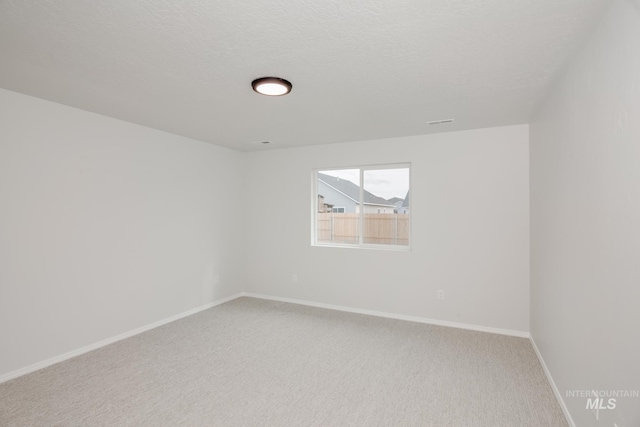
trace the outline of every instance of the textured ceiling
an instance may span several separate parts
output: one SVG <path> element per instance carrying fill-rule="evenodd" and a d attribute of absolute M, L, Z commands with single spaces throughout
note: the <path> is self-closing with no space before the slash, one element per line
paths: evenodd
<path fill-rule="evenodd" d="M 242 151 L 379 138 L 524 123 L 547 88 L 550 80 L 592 26 L 608 0 L 269 0 L 134 0 L 86 1 L 0 0 L 0 87 Z M 264 97 L 253 92 L 249 82 L 261 76 L 280 76 L 294 83 L 292 93 L 284 97 Z M 455 124 L 427 126 L 426 121 L 455 118 Z M 273 142 L 268 147 L 258 142 L 266 140 Z"/>

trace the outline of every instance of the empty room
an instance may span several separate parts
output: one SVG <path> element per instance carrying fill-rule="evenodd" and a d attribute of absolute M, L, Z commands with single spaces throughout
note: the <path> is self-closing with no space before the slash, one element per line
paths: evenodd
<path fill-rule="evenodd" d="M 0 0 L 0 426 L 265 426 L 640 427 L 640 7 L 640 0 L 461 0 L 195 1 L 113 0 L 108 2 Z"/>

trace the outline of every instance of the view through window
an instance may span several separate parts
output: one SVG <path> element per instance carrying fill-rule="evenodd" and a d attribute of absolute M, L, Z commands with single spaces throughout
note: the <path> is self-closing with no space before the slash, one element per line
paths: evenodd
<path fill-rule="evenodd" d="M 407 163 L 399 165 L 369 166 L 344 169 L 324 169 L 315 171 L 316 204 L 314 227 L 315 244 L 320 245 L 376 246 L 408 248 L 410 240 L 410 208 L 409 203 L 410 167 Z"/>

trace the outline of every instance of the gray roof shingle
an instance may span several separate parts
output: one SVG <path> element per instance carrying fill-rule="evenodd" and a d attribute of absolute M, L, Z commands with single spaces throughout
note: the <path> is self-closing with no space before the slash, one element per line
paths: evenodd
<path fill-rule="evenodd" d="M 357 202 L 359 201 L 359 197 L 360 187 L 351 181 L 328 175 L 318 172 L 317 175 L 319 180 L 341 192 L 348 196 L 350 198 Z M 364 204 L 373 204 L 393 207 L 393 204 L 385 199 L 374 195 L 366 190 L 363 189 Z"/>

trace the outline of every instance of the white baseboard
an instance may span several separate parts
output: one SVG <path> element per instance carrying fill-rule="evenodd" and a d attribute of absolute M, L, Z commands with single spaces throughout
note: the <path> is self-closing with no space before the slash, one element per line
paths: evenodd
<path fill-rule="evenodd" d="M 288 298 L 276 297 L 267 295 L 243 292 L 243 296 L 290 303 L 328 309 L 394 319 L 456 328 L 519 337 L 526 338 L 530 338 L 529 332 L 488 327 L 478 325 L 454 322 L 412 316 L 402 315 L 384 312 L 327 304 Z"/>
<path fill-rule="evenodd" d="M 290 303 L 347 312 L 435 325 L 526 338 L 531 338 L 528 332 L 496 328 L 470 324 L 417 317 L 349 307 L 288 298 L 277 297 L 266 295 L 242 292 L 158 321 L 118 335 L 34 364 L 0 375 L 0 383 L 5 382 L 88 352 L 113 343 L 147 331 L 243 296 Z M 531 340 L 538 356 L 566 415 L 569 420 L 568 412 L 532 339 Z M 571 426 L 576 426 L 570 422 Z"/>
<path fill-rule="evenodd" d="M 19 377 L 55 364 L 116 342 L 153 329 L 199 312 L 235 299 L 243 295 L 239 293 L 201 306 L 135 329 L 118 335 L 77 349 L 13 371 L 0 375 L 0 383 Z"/>
<path fill-rule="evenodd" d="M 530 340 L 538 359 L 541 364 L 557 400 L 560 405 L 566 419 L 570 427 L 577 427 L 571 416 L 569 411 L 559 390 L 556 385 L 546 364 L 534 340 L 533 336 L 530 336 Z"/>

